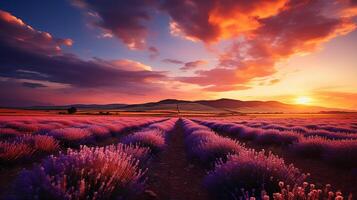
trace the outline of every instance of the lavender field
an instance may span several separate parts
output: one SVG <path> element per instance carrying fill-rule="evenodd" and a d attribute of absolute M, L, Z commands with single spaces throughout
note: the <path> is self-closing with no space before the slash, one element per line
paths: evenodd
<path fill-rule="evenodd" d="M 276 118 L 206 117 L 195 118 L 133 117 L 75 116 L 62 117 L 52 116 L 2 116 L 0 120 L 0 189 L 1 199 L 66 199 L 70 200 L 99 199 L 191 199 L 226 200 L 247 199 L 287 199 L 337 199 L 354 199 L 357 193 L 357 120 L 353 118 Z"/>
<path fill-rule="evenodd" d="M 0 200 L 313 200 L 357 200 L 357 0 L 51 0 L 0 0 Z"/>

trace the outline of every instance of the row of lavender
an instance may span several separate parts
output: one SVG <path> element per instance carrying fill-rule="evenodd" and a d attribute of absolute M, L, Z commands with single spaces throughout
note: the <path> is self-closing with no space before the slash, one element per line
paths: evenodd
<path fill-rule="evenodd" d="M 185 132 L 185 140 L 187 151 L 193 162 L 200 164 L 210 170 L 204 180 L 204 184 L 216 199 L 230 199 L 234 200 L 239 199 L 267 199 L 271 198 L 278 199 L 309 199 L 313 200 L 322 199 L 341 199 L 343 195 L 339 192 L 333 192 L 330 185 L 326 185 L 323 189 L 316 188 L 314 184 L 309 184 L 305 181 L 308 176 L 302 173 L 292 165 L 285 164 L 284 160 L 270 153 L 262 151 L 258 152 L 248 148 L 234 140 L 220 136 L 215 133 L 205 126 L 200 125 L 189 120 L 183 118 L 183 124 Z"/>
<path fill-rule="evenodd" d="M 312 118 L 314 117 L 308 119 L 304 118 L 277 119 L 276 118 L 272 119 L 243 119 L 245 120 L 239 119 L 232 119 L 229 121 L 236 121 L 240 124 L 244 124 L 248 126 L 256 128 L 273 129 L 294 131 L 301 132 L 308 132 L 312 130 L 318 131 L 323 130 L 321 131 L 326 131 L 332 133 L 357 133 L 357 123 L 356 119 L 347 117 L 341 118 L 335 117 L 337 118 Z"/>
<path fill-rule="evenodd" d="M 121 117 L 119 121 L 117 117 L 70 117 L 66 118 L 52 117 L 44 118 L 46 117 L 32 117 L 34 118 L 26 117 L 8 117 L 0 119 L 0 139 L 5 139 L 23 135 L 28 134 L 46 134 L 51 133 L 51 135 L 56 135 L 64 137 L 68 137 L 69 141 L 73 135 L 79 135 L 70 133 L 78 131 L 82 132 L 83 138 L 94 137 L 106 137 L 112 133 L 119 132 L 127 128 L 128 127 L 137 126 L 138 122 L 142 124 L 153 122 L 157 121 L 159 119 L 151 118 L 140 118 Z M 72 138 L 79 140 L 82 138 Z M 69 132 L 67 133 L 61 133 L 63 132 Z"/>
<path fill-rule="evenodd" d="M 300 133 L 306 137 L 311 136 L 318 136 L 325 137 L 329 139 L 357 139 L 357 134 L 355 134 L 354 130 L 343 128 L 335 127 L 333 130 L 330 126 L 327 128 L 320 127 L 317 125 L 305 125 L 304 127 L 298 126 L 292 126 L 292 127 L 280 125 L 281 124 L 270 124 L 262 123 L 264 124 L 248 123 L 243 123 L 244 124 L 243 125 L 253 128 L 259 128 L 267 130 L 289 131 L 294 132 Z M 238 122 L 237 122 L 239 124 L 243 124 Z M 306 127 L 310 127 L 311 128 L 306 128 Z"/>
<path fill-rule="evenodd" d="M 346 139 L 334 140 L 328 139 L 324 137 L 316 136 L 305 137 L 298 133 L 289 131 L 268 130 L 256 128 L 252 128 L 233 123 L 226 123 L 218 121 L 212 121 L 194 120 L 219 132 L 228 134 L 230 136 L 239 139 L 252 142 L 259 145 L 283 145 L 291 152 L 300 156 L 319 159 L 340 167 L 345 167 L 352 168 L 357 167 L 357 140 Z"/>
<path fill-rule="evenodd" d="M 59 199 L 71 200 L 84 199 L 128 199 L 139 196 L 145 188 L 147 166 L 149 161 L 153 154 L 157 153 L 165 147 L 167 133 L 173 129 L 177 119 L 171 119 L 153 124 L 138 132 L 136 132 L 123 138 L 121 144 L 102 147 L 93 147 L 81 146 L 79 150 L 68 149 L 65 153 L 61 153 L 57 156 L 51 156 L 44 160 L 37 166 L 30 170 L 23 170 L 14 182 L 12 193 L 7 195 L 5 199 L 40 199 Z"/>
<path fill-rule="evenodd" d="M 302 119 L 285 119 L 285 121 L 280 119 L 268 120 L 258 119 L 260 120 L 246 120 L 239 120 L 233 117 L 233 118 L 226 119 L 210 118 L 210 121 L 218 121 L 226 123 L 232 123 L 237 124 L 251 128 L 255 128 L 267 130 L 272 130 L 290 132 L 299 133 L 305 137 L 316 136 L 324 137 L 328 139 L 357 139 L 357 129 L 352 128 L 348 128 L 348 126 L 353 127 L 353 120 L 341 120 L 341 124 L 337 124 L 339 119 L 331 119 L 331 124 L 326 126 L 326 123 L 320 122 L 325 120 L 323 119 L 316 119 L 312 120 Z"/>
<path fill-rule="evenodd" d="M 120 118 L 120 120 L 111 118 L 100 118 L 102 119 L 89 118 L 51 119 L 46 119 L 40 118 L 36 119 L 20 118 L 22 119 L 1 121 L 0 136 L 0 164 L 10 165 L 19 162 L 31 160 L 35 157 L 53 153 L 59 150 L 60 146 L 69 147 L 79 147 L 79 145 L 88 144 L 92 144 L 93 145 L 106 138 L 113 137 L 126 130 L 133 129 L 163 120 L 151 118 L 137 120 L 137 118 Z"/>

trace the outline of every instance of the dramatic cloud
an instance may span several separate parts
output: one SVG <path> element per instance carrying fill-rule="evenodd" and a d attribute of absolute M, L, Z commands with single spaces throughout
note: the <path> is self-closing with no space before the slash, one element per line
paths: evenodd
<path fill-rule="evenodd" d="M 230 0 L 192 0 L 188 1 L 178 0 L 143 0 L 123 1 L 107 0 L 103 1 L 97 0 L 73 0 L 74 4 L 86 12 L 92 19 L 92 24 L 102 29 L 103 33 L 102 37 L 110 37 L 115 36 L 120 39 L 131 49 L 144 49 L 148 32 L 147 22 L 151 20 L 153 14 L 159 11 L 167 13 L 171 20 L 169 26 L 171 34 L 195 41 L 202 41 L 206 43 L 218 42 L 223 39 L 230 39 L 243 36 L 247 38 L 257 38 L 260 32 L 270 29 L 276 30 L 273 23 L 283 26 L 279 26 L 279 30 L 284 30 L 284 26 L 294 26 L 296 21 L 297 28 L 306 22 L 311 23 L 307 18 L 299 18 L 305 13 L 312 17 L 322 17 L 326 19 L 337 19 L 342 17 L 346 18 L 355 16 L 357 12 L 354 1 L 341 0 L 339 1 L 330 0 L 324 1 L 320 0 L 314 1 L 276 0 L 260 0 L 252 1 Z M 317 25 L 310 31 L 314 32 Z M 314 18 L 311 22 L 316 22 Z M 192 10 L 196 12 L 187 12 Z"/>
<path fill-rule="evenodd" d="M 1 29 L 0 34 L 0 38 L 2 45 L 13 46 L 17 47 L 22 50 L 27 51 L 31 51 L 37 53 L 44 53 L 49 55 L 53 55 L 57 54 L 61 52 L 61 45 L 71 46 L 73 42 L 71 39 L 67 39 L 53 38 L 50 33 L 38 31 L 34 29 L 30 26 L 26 24 L 20 19 L 14 16 L 7 12 L 0 10 L 0 27 Z"/>
<path fill-rule="evenodd" d="M 356 29 L 357 4 L 355 0 L 259 0 L 253 1 L 231 0 L 71 0 L 86 16 L 86 22 L 101 32 L 99 38 L 117 38 L 131 50 L 144 50 L 140 52 L 123 51 L 102 53 L 112 59 L 91 58 L 86 60 L 74 54 L 65 53 L 64 46 L 72 46 L 73 40 L 65 38 L 57 38 L 49 33 L 37 30 L 11 14 L 0 9 L 0 95 L 13 98 L 26 99 L 35 90 L 40 97 L 49 92 L 52 96 L 50 102 L 61 96 L 74 96 L 80 101 L 86 98 L 95 101 L 94 97 L 82 97 L 81 95 L 105 94 L 100 97 L 110 102 L 118 94 L 124 96 L 157 97 L 164 94 L 182 96 L 182 91 L 196 95 L 225 95 L 225 93 L 213 93 L 248 89 L 256 85 L 269 87 L 279 82 L 281 78 L 276 71 L 284 68 L 283 63 L 293 56 L 307 54 L 320 50 L 324 44 L 339 36 L 346 35 Z M 146 60 L 148 55 L 152 66 L 161 55 L 169 57 L 161 61 L 174 68 L 172 72 L 177 72 L 177 68 L 187 72 L 169 78 L 165 72 L 156 71 L 150 66 L 134 60 Z M 194 44 L 175 38 L 168 38 L 169 34 L 204 44 Z M 90 49 L 81 49 L 80 44 L 72 50 L 83 55 Z M 103 40 L 99 39 L 93 42 L 94 49 Z M 352 39 L 346 36 L 346 43 Z M 100 50 L 93 50 L 90 54 L 96 53 Z M 161 52 L 168 51 L 171 46 L 173 52 Z M 161 38 L 151 37 L 159 34 Z M 78 42 L 89 41 L 84 38 Z M 208 59 L 212 65 L 202 59 Z M 154 95 L 154 93 L 159 91 L 160 95 Z M 38 102 L 36 98 L 30 102 Z M 127 58 L 120 57 L 127 54 Z"/>
<path fill-rule="evenodd" d="M 246 89 L 245 87 L 241 87 L 242 84 L 246 84 L 253 79 L 259 77 L 264 77 L 275 73 L 274 64 L 270 57 L 259 56 L 254 59 L 244 59 L 242 54 L 251 48 L 245 46 L 244 49 L 241 43 L 234 43 L 231 48 L 227 50 L 227 52 L 221 55 L 219 61 L 219 65 L 215 68 L 209 70 L 205 70 L 197 71 L 195 76 L 189 77 L 180 77 L 179 80 L 185 82 L 199 85 L 205 88 L 208 86 L 211 88 L 219 88 L 219 91 L 237 90 L 241 88 Z M 264 52 L 262 49 L 261 56 Z"/>
<path fill-rule="evenodd" d="M 131 61 L 127 61 L 111 62 L 98 59 L 86 61 L 80 59 L 72 55 L 65 55 L 51 56 L 21 51 L 12 47 L 0 45 L 0 52 L 4 57 L 0 57 L 0 76 L 16 78 L 21 78 L 16 71 L 21 70 L 26 70 L 33 71 L 37 73 L 45 74 L 47 77 L 32 76 L 33 79 L 42 80 L 47 80 L 60 83 L 69 84 L 78 87 L 101 87 L 108 86 L 125 87 L 129 84 L 143 84 L 155 79 L 164 79 L 165 77 L 162 73 L 149 71 L 145 69 L 139 71 L 140 67 L 145 67 L 138 63 L 134 63 Z"/>
<path fill-rule="evenodd" d="M 69 45 L 73 42 L 68 39 L 63 39 L 53 38 L 49 33 L 38 31 L 27 25 L 19 19 L 6 12 L 0 11 L 0 27 L 1 31 L 0 44 L 0 77 L 15 79 L 21 79 L 52 82 L 55 83 L 65 84 L 75 88 L 114 88 L 118 91 L 127 90 L 134 87 L 137 93 L 145 92 L 149 86 L 156 87 L 154 82 L 166 80 L 166 76 L 161 72 L 152 71 L 151 67 L 131 60 L 116 60 L 110 61 L 97 58 L 90 60 L 83 60 L 72 54 L 66 54 L 61 51 L 60 45 Z M 42 87 L 38 84 L 34 84 L 24 83 L 23 86 L 35 88 Z"/>
<path fill-rule="evenodd" d="M 188 62 L 184 64 L 184 66 L 180 68 L 180 69 L 184 71 L 196 69 L 201 66 L 206 64 L 209 62 L 202 60 L 198 60 L 196 61 Z"/>
<path fill-rule="evenodd" d="M 108 67 L 116 68 L 121 70 L 132 71 L 152 71 L 152 70 L 151 66 L 146 65 L 142 63 L 135 61 L 126 59 L 118 60 L 107 61 L 99 59 L 96 59 L 98 63 L 99 63 Z"/>
<path fill-rule="evenodd" d="M 22 80 L 16 80 L 7 78 L 7 80 L 0 78 L 0 106 L 22 106 L 45 105 L 65 105 L 83 103 L 93 104 L 122 103 L 130 102 L 131 103 L 141 103 L 149 101 L 155 101 L 167 98 L 170 94 L 170 98 L 185 99 L 206 99 L 210 97 L 196 89 L 190 89 L 189 91 L 181 90 L 181 84 L 175 82 L 156 84 L 142 84 L 144 85 L 134 84 L 129 87 L 127 83 L 122 88 L 119 84 L 112 87 L 99 87 L 101 88 L 93 87 L 89 88 L 77 87 L 65 87 L 61 89 L 53 89 L 53 86 L 49 87 L 28 88 L 23 86 Z M 50 83 L 40 82 L 47 86 Z M 115 87 L 121 87 L 119 90 Z"/>
<path fill-rule="evenodd" d="M 228 90 L 234 86 L 248 83 L 255 78 L 264 77 L 276 73 L 275 64 L 296 54 L 305 54 L 316 50 L 325 42 L 340 35 L 344 35 L 354 30 L 356 26 L 351 15 L 347 17 L 343 14 L 345 10 L 350 8 L 349 2 L 340 1 L 321 1 L 291 1 L 284 4 L 284 8 L 279 10 L 273 10 L 267 9 L 268 15 L 260 14 L 256 22 L 260 24 L 254 28 L 246 30 L 242 37 L 232 44 L 219 58 L 219 63 L 216 68 L 209 70 L 198 72 L 196 76 L 179 78 L 180 81 L 196 84 L 205 87 L 209 85 L 217 87 L 224 85 Z M 202 36 L 201 40 L 207 40 Z M 192 35 L 187 36 L 192 37 Z"/>
<path fill-rule="evenodd" d="M 118 92 L 118 89 L 114 87 L 96 88 L 82 88 L 72 87 L 59 89 L 55 89 L 48 87 L 42 87 L 32 88 L 24 87 L 22 83 L 17 81 L 12 80 L 0 81 L 0 91 L 1 95 L 0 102 L 0 106 L 22 106 L 45 105 L 61 105 L 79 103 L 97 103 L 120 102 L 130 102 L 134 100 L 137 101 L 150 97 L 155 98 L 157 94 L 156 91 L 161 91 L 160 94 L 166 94 L 162 91 L 162 87 L 151 85 L 145 86 L 135 85 L 125 88 L 121 88 Z M 147 92 L 143 92 L 144 87 Z"/>
<path fill-rule="evenodd" d="M 150 8 L 156 4 L 156 0 L 132 0 L 128 1 L 108 0 L 73 0 L 73 4 L 79 7 L 85 11 L 88 17 L 92 18 L 92 24 L 99 27 L 103 30 L 103 37 L 108 37 L 115 36 L 120 39 L 131 49 L 145 49 L 146 45 L 146 39 L 148 32 L 144 23 L 151 19 L 150 14 Z"/>
<path fill-rule="evenodd" d="M 179 65 L 184 65 L 179 69 L 185 71 L 189 70 L 193 70 L 198 68 L 204 65 L 208 64 L 208 62 L 204 60 L 199 60 L 187 62 L 182 61 L 174 59 L 163 59 L 162 61 L 166 63 L 174 64 Z"/>
<path fill-rule="evenodd" d="M 225 39 L 235 37 L 241 34 L 244 34 L 256 29 L 260 26 L 259 20 L 269 17 L 274 15 L 284 8 L 286 0 L 266 1 L 267 0 L 249 1 L 225 0 L 218 1 L 216 0 L 209 0 L 205 1 L 197 0 L 186 1 L 178 0 L 167 0 L 162 5 L 163 9 L 168 12 L 172 20 L 170 23 L 170 29 L 172 34 L 182 36 L 188 39 L 196 41 L 199 40 L 210 43 L 211 42 L 215 42 L 221 39 Z M 196 12 L 187 12 L 193 10 Z"/>
<path fill-rule="evenodd" d="M 260 25 L 258 20 L 272 16 L 280 11 L 284 6 L 287 0 L 261 0 L 257 1 L 213 0 L 201 1 L 203 0 L 192 0 L 188 1 L 176 0 L 139 0 L 125 1 L 107 0 L 103 1 L 97 0 L 72 0 L 73 4 L 85 11 L 87 16 L 91 19 L 92 24 L 102 29 L 103 33 L 101 37 L 110 37 L 115 36 L 120 39 L 131 49 L 144 49 L 148 32 L 147 22 L 152 19 L 152 15 L 159 10 L 163 11 L 169 15 L 171 19 L 170 25 L 170 31 L 173 35 L 177 35 L 195 41 L 200 40 L 206 42 L 215 42 L 221 39 L 231 38 L 258 28 Z M 196 12 L 187 12 L 192 10 Z"/>
<path fill-rule="evenodd" d="M 209 11 L 213 9 L 214 4 L 211 0 L 203 1 L 195 0 L 191 1 L 171 0 L 166 0 L 162 6 L 163 10 L 167 11 L 172 19 L 170 23 L 170 33 L 177 36 L 181 36 L 187 39 L 195 41 L 197 40 L 208 41 L 216 40 L 217 36 L 219 32 L 218 28 L 214 25 L 210 24 L 208 20 L 209 18 Z"/>

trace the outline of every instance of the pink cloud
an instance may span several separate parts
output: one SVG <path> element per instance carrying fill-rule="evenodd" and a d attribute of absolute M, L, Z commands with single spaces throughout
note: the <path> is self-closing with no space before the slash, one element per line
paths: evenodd
<path fill-rule="evenodd" d="M 40 53 L 53 54 L 57 54 L 61 52 L 61 45 L 70 46 L 74 43 L 71 39 L 54 38 L 50 33 L 36 30 L 22 21 L 22 20 L 16 17 L 5 11 L 0 10 L 0 26 L 2 31 L 0 33 L 1 40 L 2 42 L 12 46 L 16 46 L 19 48 L 26 50 Z"/>
<path fill-rule="evenodd" d="M 345 10 L 350 8 L 350 4 L 343 1 L 335 2 L 318 0 L 320 1 L 290 1 L 284 4 L 284 8 L 270 13 L 257 19 L 259 25 L 242 34 L 243 38 L 235 42 L 223 53 L 219 57 L 219 64 L 214 68 L 209 70 L 201 71 L 195 76 L 189 77 L 180 77 L 179 80 L 183 82 L 192 83 L 204 87 L 208 85 L 216 87 L 223 85 L 229 90 L 234 90 L 233 86 L 237 85 L 246 84 L 256 78 L 265 77 L 272 75 L 276 72 L 275 64 L 296 54 L 304 54 L 312 52 L 320 48 L 322 44 L 336 37 L 347 34 L 356 29 L 356 26 L 351 15 L 347 17 L 343 14 Z M 205 41 L 206 37 L 202 37 L 201 40 Z"/>
<path fill-rule="evenodd" d="M 170 24 L 171 33 L 175 35 L 179 35 L 185 38 L 196 41 L 199 40 L 207 43 L 216 42 L 222 39 L 232 38 L 244 33 L 254 30 L 260 26 L 260 25 L 258 20 L 272 16 L 282 10 L 287 0 L 269 1 L 246 1 L 224 0 L 220 1 L 210 0 L 205 1 L 195 0 L 191 1 L 172 0 L 168 1 L 164 1 L 162 7 L 170 16 L 172 20 Z M 193 10 L 196 12 L 188 12 Z"/>
<path fill-rule="evenodd" d="M 68 93 L 72 94 L 79 90 L 86 98 L 85 91 L 90 91 L 114 93 L 120 93 L 124 95 L 145 95 L 163 88 L 158 82 L 167 81 L 168 79 L 164 72 L 157 71 L 153 71 L 150 66 L 144 64 L 136 61 L 126 59 L 116 60 L 106 60 L 98 58 L 93 58 L 89 60 L 84 60 L 73 54 L 66 54 L 61 51 L 60 45 L 71 45 L 72 41 L 68 39 L 55 38 L 49 33 L 36 30 L 9 13 L 4 11 L 0 11 L 0 56 L 0 96 L 8 98 L 17 96 L 12 93 L 22 93 L 17 95 L 23 98 L 27 97 L 30 98 L 31 94 L 35 95 L 34 91 L 38 91 L 39 96 L 33 100 L 39 102 L 40 98 L 46 97 L 46 91 L 49 94 L 55 93 L 57 97 Z"/>

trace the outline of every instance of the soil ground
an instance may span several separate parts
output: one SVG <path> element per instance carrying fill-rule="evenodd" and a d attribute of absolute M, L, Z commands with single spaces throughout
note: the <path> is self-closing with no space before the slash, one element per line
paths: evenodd
<path fill-rule="evenodd" d="M 157 156 L 157 160 L 153 162 L 149 169 L 148 190 L 153 192 L 157 195 L 155 199 L 162 200 L 208 200 L 209 198 L 207 193 L 202 184 L 202 181 L 205 174 L 204 170 L 191 164 L 187 158 L 185 150 L 183 128 L 180 121 L 178 121 L 175 128 L 169 133 L 167 148 Z"/>

